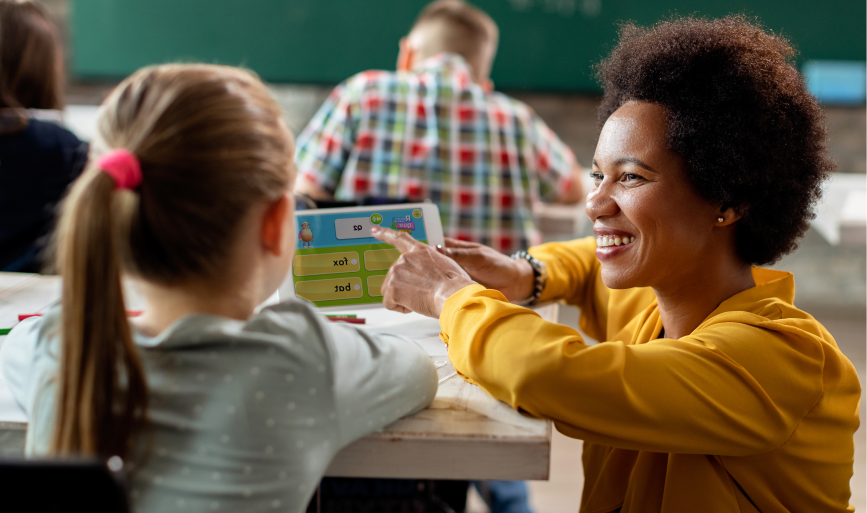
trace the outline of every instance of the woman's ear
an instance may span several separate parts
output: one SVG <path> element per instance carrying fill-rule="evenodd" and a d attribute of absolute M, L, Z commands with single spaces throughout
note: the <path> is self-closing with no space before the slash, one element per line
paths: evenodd
<path fill-rule="evenodd" d="M 715 225 L 721 227 L 730 225 L 735 222 L 739 220 L 742 216 L 736 212 L 732 207 L 723 206 L 720 210 L 716 220 Z"/>
<path fill-rule="evenodd" d="M 291 227 L 286 228 L 291 221 L 294 206 L 294 202 L 290 192 L 286 192 L 268 206 L 265 210 L 261 224 L 260 237 L 263 249 L 276 256 L 281 256 L 288 248 L 287 242 L 291 241 Z"/>

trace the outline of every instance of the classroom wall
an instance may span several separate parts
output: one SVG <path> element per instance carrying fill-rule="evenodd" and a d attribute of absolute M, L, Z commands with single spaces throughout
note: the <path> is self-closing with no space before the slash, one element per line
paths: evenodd
<path fill-rule="evenodd" d="M 71 0 L 71 26 L 72 74 L 79 79 L 120 78 L 147 64 L 171 61 L 202 61 L 248 66 L 267 80 L 275 82 L 334 84 L 363 69 L 393 69 L 400 39 L 427 1 L 421 0 Z M 739 11 L 757 16 L 767 27 L 789 36 L 801 52 L 799 58 L 865 60 L 865 2 L 861 0 L 660 0 L 653 2 L 642 0 L 475 0 L 501 27 L 501 45 L 492 76 L 498 88 L 567 91 L 596 91 L 591 66 L 608 52 L 616 37 L 616 24 L 623 19 L 649 24 L 673 12 L 718 16 Z"/>

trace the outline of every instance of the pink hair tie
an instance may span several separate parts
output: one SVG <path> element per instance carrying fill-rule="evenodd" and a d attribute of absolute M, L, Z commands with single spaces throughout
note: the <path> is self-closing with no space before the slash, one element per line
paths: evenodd
<path fill-rule="evenodd" d="M 122 148 L 111 150 L 101 155 L 97 161 L 97 166 L 103 171 L 112 177 L 116 184 L 115 189 L 124 189 L 133 190 L 142 182 L 142 176 L 141 167 L 139 161 L 135 155 L 127 150 Z"/>

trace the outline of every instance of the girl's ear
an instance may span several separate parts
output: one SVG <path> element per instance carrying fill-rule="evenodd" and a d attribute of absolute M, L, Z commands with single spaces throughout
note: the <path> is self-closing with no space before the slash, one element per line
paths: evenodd
<path fill-rule="evenodd" d="M 292 215 L 294 204 L 289 192 L 286 192 L 273 202 L 267 207 L 262 218 L 260 236 L 263 249 L 276 256 L 280 256 L 285 252 L 288 247 L 287 242 L 291 237 L 290 232 L 286 229 L 287 223 L 292 220 L 286 218 Z"/>

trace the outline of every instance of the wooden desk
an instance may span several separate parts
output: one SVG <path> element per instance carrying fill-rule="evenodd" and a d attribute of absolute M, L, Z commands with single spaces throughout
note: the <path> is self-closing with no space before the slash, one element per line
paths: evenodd
<path fill-rule="evenodd" d="M 379 308 L 358 311 L 359 316 L 367 318 L 369 330 L 399 332 L 417 340 L 427 348 L 435 362 L 446 363 L 437 370 L 442 381 L 432 404 L 427 409 L 399 420 L 383 429 L 353 443 L 338 454 L 327 471 L 328 476 L 357 477 L 547 480 L 549 475 L 552 422 L 523 416 L 457 376 L 447 377 L 455 372 L 436 337 L 439 330 L 437 321 L 414 314 L 401 315 Z M 59 277 L 4 273 L 0 273 L 0 328 L 12 327 L 17 322 L 17 314 L 44 312 L 60 295 Z M 26 420 L 0 377 L 0 454 L 23 454 Z M 549 304 L 536 309 L 546 320 L 557 320 L 557 304 Z"/>

